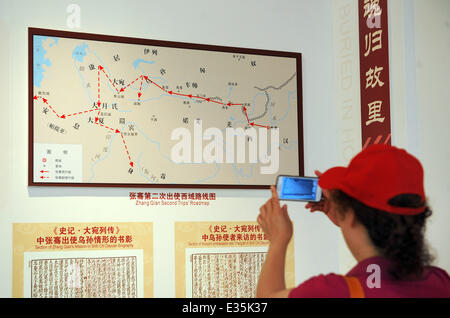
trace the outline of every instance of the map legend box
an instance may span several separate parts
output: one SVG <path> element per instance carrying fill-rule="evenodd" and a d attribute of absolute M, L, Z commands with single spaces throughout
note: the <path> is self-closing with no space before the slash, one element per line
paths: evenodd
<path fill-rule="evenodd" d="M 35 143 L 34 148 L 35 158 L 33 174 L 35 182 L 72 183 L 77 183 L 82 182 L 82 145 L 78 144 L 47 144 Z"/>

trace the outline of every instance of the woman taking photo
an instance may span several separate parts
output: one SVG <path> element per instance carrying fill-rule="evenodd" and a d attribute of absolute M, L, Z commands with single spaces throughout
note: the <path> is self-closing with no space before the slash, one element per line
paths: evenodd
<path fill-rule="evenodd" d="M 357 262 L 356 266 L 345 275 L 331 274 L 314 276 L 295 288 L 287 289 L 284 280 L 284 272 L 286 248 L 292 236 L 293 228 L 285 205 L 281 208 L 275 186 L 271 187 L 272 197 L 262 206 L 257 220 L 266 234 L 270 242 L 268 253 L 259 278 L 256 297 L 331 297 L 335 298 L 362 297 L 450 297 L 450 278 L 446 271 L 437 267 L 431 266 L 432 258 L 425 243 L 424 235 L 426 220 L 432 213 L 426 202 L 423 179 L 424 175 L 422 166 L 418 160 L 404 150 L 386 145 L 374 145 L 367 148 L 354 157 L 348 167 L 334 167 L 322 174 L 316 171 L 323 194 L 323 199 L 317 203 L 309 202 L 305 207 L 313 212 L 322 211 L 341 231 L 348 247 Z"/>

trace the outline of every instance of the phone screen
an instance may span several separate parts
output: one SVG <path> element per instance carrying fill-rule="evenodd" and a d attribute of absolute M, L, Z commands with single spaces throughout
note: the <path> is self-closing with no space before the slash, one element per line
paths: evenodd
<path fill-rule="evenodd" d="M 277 181 L 277 190 L 280 201 L 281 200 L 311 201 L 316 202 L 321 201 L 322 193 L 321 189 L 318 185 L 318 178 L 314 177 L 306 177 L 284 176 L 278 176 Z"/>

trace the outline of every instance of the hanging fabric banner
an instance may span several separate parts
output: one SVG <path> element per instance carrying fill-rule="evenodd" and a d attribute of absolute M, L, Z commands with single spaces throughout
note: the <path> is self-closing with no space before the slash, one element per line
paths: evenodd
<path fill-rule="evenodd" d="M 361 102 L 361 119 L 362 145 L 363 149 L 372 144 L 391 144 L 390 104 L 389 79 L 389 57 L 387 0 L 359 0 L 359 28 L 360 60 L 360 80 Z"/>

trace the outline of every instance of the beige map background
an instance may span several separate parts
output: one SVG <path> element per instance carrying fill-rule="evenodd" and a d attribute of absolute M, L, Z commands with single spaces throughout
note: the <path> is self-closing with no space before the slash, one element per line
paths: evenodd
<path fill-rule="evenodd" d="M 34 144 L 71 144 L 82 145 L 82 183 L 161 183 L 194 184 L 200 183 L 219 184 L 273 184 L 277 174 L 298 174 L 297 89 L 296 60 L 292 58 L 205 51 L 60 38 L 56 41 L 52 38 L 46 38 L 41 44 L 51 65 L 42 65 L 44 71 L 40 87 L 34 87 L 34 95 L 39 97 L 34 102 Z M 208 98 L 225 103 L 246 104 L 249 119 L 257 124 L 279 128 L 280 152 L 279 172 L 272 174 L 260 174 L 260 167 L 268 164 L 255 163 L 233 164 L 177 164 L 171 161 L 171 149 L 178 141 L 169 139 L 174 128 L 181 127 L 187 128 L 193 137 L 193 126 L 196 119 L 201 119 L 203 128 L 215 127 L 223 130 L 229 125 L 235 128 L 251 128 L 240 106 L 223 107 L 219 104 L 199 99 L 171 95 L 149 82 L 139 80 L 127 86 L 143 74 L 168 91 Z M 83 46 L 84 55 L 73 56 L 75 48 Z M 97 114 L 103 124 L 113 131 L 94 123 Z M 47 182 L 52 180 L 40 180 L 35 168 L 34 182 Z M 94 109 L 94 102 L 102 102 L 99 112 Z M 49 105 L 55 111 L 42 112 Z M 129 151 L 129 158 L 124 147 L 124 140 Z M 140 63 L 132 64 L 139 59 L 148 61 Z M 124 136 L 123 140 L 115 130 L 119 130 Z M 129 173 L 131 158 L 133 173 Z M 59 132 L 49 127 L 58 126 Z M 105 72 L 97 70 L 100 64 Z M 65 113 L 66 119 L 58 118 Z M 123 87 L 127 87 L 124 91 L 117 93 Z M 203 147 L 210 142 L 204 140 Z M 138 98 L 138 91 L 143 94 Z"/>

